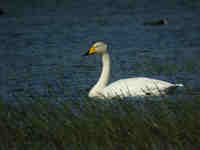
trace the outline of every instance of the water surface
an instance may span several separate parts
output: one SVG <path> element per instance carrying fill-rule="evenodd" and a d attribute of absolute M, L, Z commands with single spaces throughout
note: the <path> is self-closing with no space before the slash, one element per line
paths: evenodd
<path fill-rule="evenodd" d="M 49 95 L 48 87 L 54 89 L 54 94 L 60 97 L 77 98 L 83 95 L 87 95 L 88 90 L 98 79 L 101 69 L 101 56 L 82 57 L 82 54 L 86 52 L 95 41 L 103 41 L 109 44 L 109 50 L 111 54 L 112 62 L 112 73 L 111 82 L 118 79 L 139 76 L 153 77 L 177 83 L 181 83 L 193 88 L 200 88 L 200 82 L 199 78 L 200 72 L 200 64 L 199 60 L 200 56 L 200 23 L 199 19 L 200 9 L 189 3 L 171 3 L 166 2 L 166 4 L 157 3 L 150 5 L 145 5 L 145 3 L 129 3 L 117 1 L 117 3 L 109 3 L 105 2 L 100 5 L 95 4 L 89 1 L 87 4 L 79 2 L 71 4 L 70 7 L 48 8 L 27 8 L 22 11 L 8 7 L 8 13 L 0 18 L 0 70 L 1 74 L 0 83 L 0 94 L 4 99 L 13 98 L 14 94 L 24 91 L 37 95 L 48 97 Z M 169 23 L 162 26 L 143 26 L 144 22 L 163 18 L 167 18 Z"/>

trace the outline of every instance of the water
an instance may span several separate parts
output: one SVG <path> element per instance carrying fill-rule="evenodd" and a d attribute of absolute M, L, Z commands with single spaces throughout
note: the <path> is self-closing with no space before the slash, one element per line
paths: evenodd
<path fill-rule="evenodd" d="M 101 58 L 98 56 L 84 57 L 80 56 L 85 53 L 95 41 L 104 41 L 109 44 L 110 51 L 112 59 L 112 76 L 111 81 L 123 78 L 139 76 L 144 76 L 162 79 L 173 82 L 182 83 L 193 88 L 200 88 L 200 82 L 199 78 L 200 72 L 200 64 L 199 60 L 200 56 L 200 23 L 199 19 L 200 10 L 198 1 L 191 2 L 187 1 L 181 2 L 177 1 L 161 3 L 153 2 L 151 4 L 144 0 L 140 1 L 93 2 L 91 1 L 77 2 L 69 2 L 69 5 L 65 4 L 49 8 L 36 8 L 35 3 L 34 7 L 14 8 L 15 3 L 3 4 L 7 10 L 7 14 L 0 17 L 0 71 L 1 75 L 0 82 L 0 95 L 5 99 L 13 98 L 15 93 L 19 93 L 23 91 L 29 91 L 33 94 L 44 96 L 48 96 L 49 92 L 47 87 L 55 88 L 54 94 L 60 97 L 77 98 L 82 95 L 86 95 L 88 90 L 98 79 L 101 68 L 100 64 Z M 167 17 L 169 25 L 157 26 L 144 26 L 142 22 L 162 19 Z"/>

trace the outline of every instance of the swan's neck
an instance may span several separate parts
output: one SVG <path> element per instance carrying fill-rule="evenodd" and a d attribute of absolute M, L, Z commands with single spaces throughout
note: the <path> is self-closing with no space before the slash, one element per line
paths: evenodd
<path fill-rule="evenodd" d="M 89 95 L 90 97 L 97 96 L 103 88 L 105 88 L 109 81 L 110 73 L 110 57 L 108 53 L 104 53 L 102 56 L 102 71 L 99 79 L 95 86 L 93 87 L 89 93 Z"/>

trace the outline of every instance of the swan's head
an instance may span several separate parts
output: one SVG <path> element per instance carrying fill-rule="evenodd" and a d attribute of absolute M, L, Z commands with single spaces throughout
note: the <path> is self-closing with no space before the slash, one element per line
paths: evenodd
<path fill-rule="evenodd" d="M 92 45 L 92 46 L 88 52 L 84 54 L 84 56 L 88 55 L 97 54 L 102 54 L 107 53 L 107 44 L 106 44 L 102 42 L 96 42 L 96 43 Z"/>

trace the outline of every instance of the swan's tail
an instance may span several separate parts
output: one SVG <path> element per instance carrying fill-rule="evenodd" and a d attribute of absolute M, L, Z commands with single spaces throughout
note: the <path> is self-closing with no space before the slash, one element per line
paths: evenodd
<path fill-rule="evenodd" d="M 181 84 L 175 84 L 176 87 L 183 87 L 185 85 Z"/>

